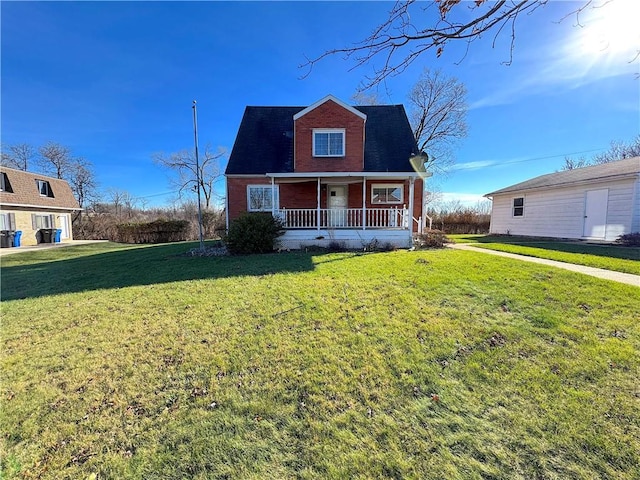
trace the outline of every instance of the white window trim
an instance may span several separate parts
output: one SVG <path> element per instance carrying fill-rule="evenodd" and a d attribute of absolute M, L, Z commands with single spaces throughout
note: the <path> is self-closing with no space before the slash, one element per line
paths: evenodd
<path fill-rule="evenodd" d="M 525 198 L 524 196 L 521 196 L 517 197 L 512 197 L 511 202 L 512 218 L 523 218 L 525 214 Z M 522 200 L 522 206 L 515 207 L 515 200 L 521 198 Z M 522 215 L 516 215 L 515 213 L 515 209 L 517 208 L 521 208 L 522 210 Z"/>
<path fill-rule="evenodd" d="M 36 179 L 38 189 L 40 196 L 53 198 L 53 194 L 52 192 L 50 183 L 48 181 L 44 180 Z M 42 194 L 42 186 L 46 186 L 46 193 Z"/>
<path fill-rule="evenodd" d="M 328 158 L 338 158 L 346 156 L 346 129 L 313 129 L 312 134 L 312 147 L 313 151 L 312 155 L 315 157 Z M 321 155 L 316 152 L 316 133 L 338 133 L 342 134 L 342 154 L 338 155 Z"/>
<path fill-rule="evenodd" d="M 247 186 L 247 212 L 272 212 L 272 207 L 267 208 L 255 209 L 251 209 L 251 199 L 250 192 L 252 188 L 259 188 L 271 190 L 273 188 L 275 195 L 275 201 L 272 202 L 274 211 L 279 209 L 279 185 L 263 184 L 252 184 Z"/>
<path fill-rule="evenodd" d="M 398 205 L 404 203 L 404 184 L 400 183 L 390 183 L 386 184 L 371 184 L 371 194 L 370 201 L 372 205 Z M 400 201 L 392 201 L 378 202 L 374 202 L 374 189 L 385 188 L 385 189 L 394 188 L 392 189 L 400 188 L 400 197 L 401 197 Z"/>

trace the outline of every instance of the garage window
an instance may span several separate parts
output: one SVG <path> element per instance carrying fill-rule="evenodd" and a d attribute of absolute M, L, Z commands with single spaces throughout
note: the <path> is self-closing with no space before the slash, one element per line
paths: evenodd
<path fill-rule="evenodd" d="M 512 211 L 513 213 L 513 217 L 520 217 L 524 216 L 524 197 L 518 197 L 513 199 L 513 207 Z"/>

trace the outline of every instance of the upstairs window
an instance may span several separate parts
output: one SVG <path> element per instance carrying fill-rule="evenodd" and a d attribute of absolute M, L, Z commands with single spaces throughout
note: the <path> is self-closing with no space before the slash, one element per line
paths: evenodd
<path fill-rule="evenodd" d="M 6 192 L 13 193 L 13 191 L 10 183 L 6 173 L 1 171 L 0 176 L 0 191 Z"/>
<path fill-rule="evenodd" d="M 338 129 L 328 130 L 325 129 L 321 130 L 313 130 L 313 157 L 343 157 L 345 154 L 345 133 L 344 129 Z"/>
<path fill-rule="evenodd" d="M 52 198 L 54 197 L 50 184 L 48 181 L 40 180 L 36 180 L 38 190 L 41 196 L 46 196 Z"/>
<path fill-rule="evenodd" d="M 247 188 L 247 199 L 248 211 L 254 212 L 265 211 L 271 211 L 279 208 L 279 197 L 278 186 L 262 185 L 249 185 Z"/>
<path fill-rule="evenodd" d="M 524 216 L 524 197 L 518 197 L 513 199 L 513 217 L 520 217 Z"/>
<path fill-rule="evenodd" d="M 371 204 L 399 204 L 403 203 L 404 196 L 403 193 L 403 184 L 380 184 L 372 186 Z"/>

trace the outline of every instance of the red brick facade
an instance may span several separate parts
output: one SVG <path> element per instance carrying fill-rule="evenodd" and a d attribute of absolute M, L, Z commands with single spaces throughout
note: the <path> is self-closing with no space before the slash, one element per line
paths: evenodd
<path fill-rule="evenodd" d="M 364 134 L 365 120 L 359 116 L 331 100 L 328 100 L 294 121 L 294 172 L 317 172 L 321 171 L 350 172 L 358 172 L 364 170 Z M 331 129 L 345 129 L 345 157 L 313 157 L 313 129 Z"/>

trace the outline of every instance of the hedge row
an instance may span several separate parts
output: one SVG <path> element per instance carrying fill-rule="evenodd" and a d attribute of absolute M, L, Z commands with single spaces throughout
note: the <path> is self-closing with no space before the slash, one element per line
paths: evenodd
<path fill-rule="evenodd" d="M 158 220 L 148 223 L 128 223 L 116 225 L 117 235 L 116 241 L 123 243 L 133 243 L 137 244 L 156 243 L 166 243 L 186 240 L 189 232 L 190 223 L 186 220 Z"/>

